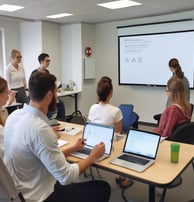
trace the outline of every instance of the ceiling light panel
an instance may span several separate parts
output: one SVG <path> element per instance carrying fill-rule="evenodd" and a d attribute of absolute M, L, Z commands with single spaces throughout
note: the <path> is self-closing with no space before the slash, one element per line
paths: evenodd
<path fill-rule="evenodd" d="M 4 11 L 13 12 L 17 10 L 23 9 L 25 7 L 21 6 L 7 4 L 3 4 L 1 5 L 0 6 L 0 10 Z"/>
<path fill-rule="evenodd" d="M 124 0 L 118 0 L 120 1 L 115 1 L 104 3 L 98 4 L 96 5 L 111 9 L 118 9 L 128 7 L 140 5 L 143 3 L 134 2 L 136 1 Z"/>
<path fill-rule="evenodd" d="M 74 14 L 66 13 L 61 13 L 59 14 L 52 15 L 48 16 L 45 17 L 49 18 L 53 18 L 53 19 L 65 17 L 73 15 Z"/>

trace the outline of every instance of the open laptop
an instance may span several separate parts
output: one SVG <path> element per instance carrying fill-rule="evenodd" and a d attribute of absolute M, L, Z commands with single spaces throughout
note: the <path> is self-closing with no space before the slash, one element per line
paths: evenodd
<path fill-rule="evenodd" d="M 123 149 L 123 153 L 118 156 L 114 159 L 110 161 L 110 163 L 118 165 L 138 172 L 142 172 L 147 168 L 153 164 L 156 158 L 157 153 L 160 141 L 161 135 L 151 132 L 141 130 L 133 129 L 129 129 Z"/>
<path fill-rule="evenodd" d="M 102 160 L 107 157 L 111 154 L 112 146 L 114 135 L 114 127 L 105 125 L 97 124 L 89 122 L 87 122 L 84 127 L 83 134 L 83 138 L 86 139 L 84 148 L 81 150 L 77 152 L 72 153 L 71 155 L 76 157 L 84 159 L 87 158 L 94 146 L 99 143 L 102 142 L 105 144 L 105 153 L 98 161 Z"/>

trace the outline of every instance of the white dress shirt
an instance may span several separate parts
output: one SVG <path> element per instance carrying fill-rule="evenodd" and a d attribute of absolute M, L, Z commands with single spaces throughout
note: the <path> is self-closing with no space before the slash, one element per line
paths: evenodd
<path fill-rule="evenodd" d="M 20 64 L 19 64 L 18 70 L 10 63 L 9 63 L 4 72 L 4 76 L 8 83 L 9 88 L 12 89 L 24 87 L 26 84 L 26 78 L 24 69 L 22 65 Z"/>
<path fill-rule="evenodd" d="M 47 198 L 53 191 L 56 180 L 60 182 L 63 185 L 74 182 L 79 177 L 79 168 L 77 164 L 71 164 L 67 162 L 64 155 L 58 147 L 56 135 L 53 130 L 49 125 L 48 118 L 40 111 L 36 108 L 25 104 L 23 109 L 15 110 L 8 118 L 4 129 L 5 147 L 5 162 L 15 182 L 17 187 L 22 193 L 28 202 L 41 202 Z"/>

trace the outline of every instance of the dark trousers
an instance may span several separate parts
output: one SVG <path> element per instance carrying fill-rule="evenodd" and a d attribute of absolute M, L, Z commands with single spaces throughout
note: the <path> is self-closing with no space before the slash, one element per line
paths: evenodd
<path fill-rule="evenodd" d="M 65 106 L 63 100 L 59 99 L 58 100 L 58 101 L 56 105 L 57 107 L 57 119 L 61 121 L 65 121 Z"/>
<path fill-rule="evenodd" d="M 55 185 L 54 192 L 43 202 L 108 202 L 110 197 L 111 190 L 110 186 L 107 182 L 100 180 L 95 180 L 86 182 L 79 183 L 75 183 L 67 185 L 62 186 L 57 182 Z"/>

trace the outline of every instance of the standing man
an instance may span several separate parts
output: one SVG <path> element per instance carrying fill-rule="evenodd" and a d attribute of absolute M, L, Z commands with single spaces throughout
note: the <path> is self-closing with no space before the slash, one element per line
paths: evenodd
<path fill-rule="evenodd" d="M 32 202 L 87 202 L 108 202 L 110 195 L 110 185 L 103 181 L 97 180 L 80 183 L 74 183 L 80 174 L 84 172 L 92 163 L 104 154 L 105 146 L 102 142 L 95 146 L 88 158 L 72 164 L 68 163 L 65 157 L 75 151 L 82 149 L 84 146 L 84 141 L 81 137 L 73 146 L 69 147 L 62 151 L 58 147 L 57 138 L 53 129 L 49 125 L 47 114 L 48 110 L 54 110 L 56 103 L 56 98 L 57 88 L 55 83 L 56 79 L 55 75 L 38 72 L 33 74 L 32 74 L 29 80 L 29 89 L 30 101 L 29 105 L 24 104 L 24 108 L 14 111 L 8 118 L 5 127 L 4 136 L 5 134 L 5 163 L 19 191 L 23 193 L 25 200 Z"/>
<path fill-rule="evenodd" d="M 45 53 L 41 53 L 38 57 L 38 59 L 40 66 L 38 69 L 33 70 L 32 74 L 38 71 L 45 73 L 50 73 L 48 69 L 51 60 L 50 59 L 49 54 Z M 56 102 L 57 108 L 57 116 L 56 118 L 60 121 L 66 121 L 65 118 L 65 108 L 63 100 L 59 99 L 57 99 L 57 104 Z M 53 112 L 49 112 L 48 115 L 49 118 L 51 118 L 53 114 Z M 54 113 L 55 115 L 55 112 Z"/>

